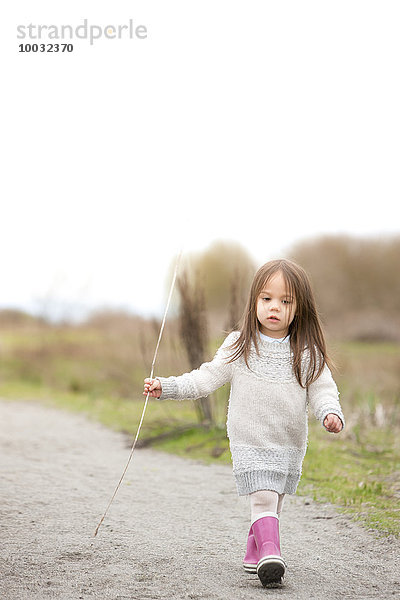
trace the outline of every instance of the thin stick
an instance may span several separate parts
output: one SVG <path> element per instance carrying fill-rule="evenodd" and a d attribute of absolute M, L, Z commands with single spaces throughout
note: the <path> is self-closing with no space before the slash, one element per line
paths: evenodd
<path fill-rule="evenodd" d="M 126 473 L 132 458 L 140 432 L 144 418 L 148 402 L 150 392 L 148 392 L 145 401 L 141 417 L 134 441 L 131 449 L 129 457 L 119 481 L 103 515 L 96 528 L 94 535 L 95 538 L 99 530 L 117 493 Z M 178 271 L 178 268 L 182 253 L 180 250 L 176 263 L 173 277 L 165 310 L 157 342 L 151 367 L 151 372 L 149 378 L 152 379 L 154 374 L 154 369 L 157 356 L 165 325 L 167 315 Z"/>

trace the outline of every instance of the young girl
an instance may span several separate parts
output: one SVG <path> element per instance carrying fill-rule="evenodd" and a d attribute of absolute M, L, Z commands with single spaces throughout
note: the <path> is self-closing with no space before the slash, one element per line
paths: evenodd
<path fill-rule="evenodd" d="M 285 494 L 295 494 L 307 445 L 307 404 L 328 432 L 339 433 L 345 424 L 339 400 L 337 388 L 331 374 L 324 340 L 309 280 L 304 270 L 293 262 L 286 260 L 274 260 L 261 267 L 254 277 L 240 331 L 230 333 L 211 362 L 205 363 L 198 369 L 177 377 L 145 379 L 144 393 L 160 399 L 181 399 L 205 397 L 228 381 L 231 386 L 227 423 L 234 474 L 239 495 L 250 495 L 251 523 L 243 565 L 246 571 L 258 574 L 263 585 L 280 583 L 285 572 L 286 565 L 281 556 L 279 536 L 279 519 Z"/>

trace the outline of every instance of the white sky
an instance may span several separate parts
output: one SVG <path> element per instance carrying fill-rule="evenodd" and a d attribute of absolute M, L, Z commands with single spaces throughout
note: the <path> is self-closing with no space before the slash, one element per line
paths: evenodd
<path fill-rule="evenodd" d="M 398 1 L 305 1 L 229 0 L 61 1 L 17 1 L 2 8 L 2 56 L 4 60 L 2 86 L 1 269 L 0 305 L 47 311 L 59 304 L 66 313 L 80 305 L 90 307 L 108 305 L 148 314 L 162 312 L 166 298 L 165 281 L 170 263 L 182 245 L 185 252 L 207 248 L 216 239 L 235 240 L 244 246 L 259 264 L 284 252 L 295 241 L 320 234 L 345 232 L 356 235 L 387 235 L 399 232 L 400 48 Z M 148 27 L 148 39 L 102 39 L 91 45 L 85 40 L 74 40 L 74 53 L 18 53 L 18 44 L 38 41 L 17 39 L 17 24 L 82 25 L 83 20 L 101 26 L 133 23 Z"/>

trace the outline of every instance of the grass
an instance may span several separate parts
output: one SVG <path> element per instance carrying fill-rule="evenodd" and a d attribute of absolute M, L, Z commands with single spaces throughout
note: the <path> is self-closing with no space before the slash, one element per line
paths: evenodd
<path fill-rule="evenodd" d="M 314 425 L 310 432 L 310 441 L 303 469 L 303 474 L 299 489 L 300 494 L 311 495 L 315 500 L 330 502 L 340 507 L 342 511 L 352 516 L 368 527 L 379 531 L 384 534 L 400 535 L 400 510 L 399 506 L 400 490 L 400 451 L 393 432 L 389 430 L 372 431 L 367 434 L 363 445 L 350 437 L 330 436 Z"/>
<path fill-rule="evenodd" d="M 336 375 L 347 423 L 346 430 L 338 436 L 329 435 L 311 416 L 309 442 L 298 493 L 322 502 L 331 502 L 373 531 L 387 535 L 400 535 L 400 347 L 395 344 L 366 344 L 340 343 L 334 349 L 339 369 Z M 134 325 L 117 319 L 111 326 L 72 327 L 5 330 L 0 334 L 0 396 L 12 400 L 33 400 L 64 409 L 81 412 L 113 429 L 127 432 L 133 438 L 143 409 L 142 382 L 147 373 L 157 328 L 135 321 Z M 230 455 L 224 427 L 228 389 L 226 385 L 214 395 L 215 426 L 207 428 L 199 426 L 193 402 L 150 401 L 140 439 L 158 449 L 203 461 L 230 464 Z M 161 374 L 180 373 L 187 369 L 175 332 L 171 329 L 164 338 L 157 369 Z"/>

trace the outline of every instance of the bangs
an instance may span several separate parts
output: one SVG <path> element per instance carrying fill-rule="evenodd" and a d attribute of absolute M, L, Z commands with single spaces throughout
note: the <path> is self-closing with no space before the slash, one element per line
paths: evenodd
<path fill-rule="evenodd" d="M 296 287 L 296 279 L 292 272 L 285 270 L 284 265 L 279 264 L 274 266 L 262 281 L 262 282 L 258 291 L 257 296 L 265 289 L 272 278 L 279 273 L 281 273 L 284 280 L 286 290 L 286 295 L 292 300 L 297 300 Z"/>
<path fill-rule="evenodd" d="M 297 301 L 296 284 L 295 286 L 296 280 L 292 273 L 290 272 L 286 272 L 282 269 L 281 271 L 282 273 L 286 288 L 286 292 L 288 296 L 289 297 L 293 300 Z"/>

